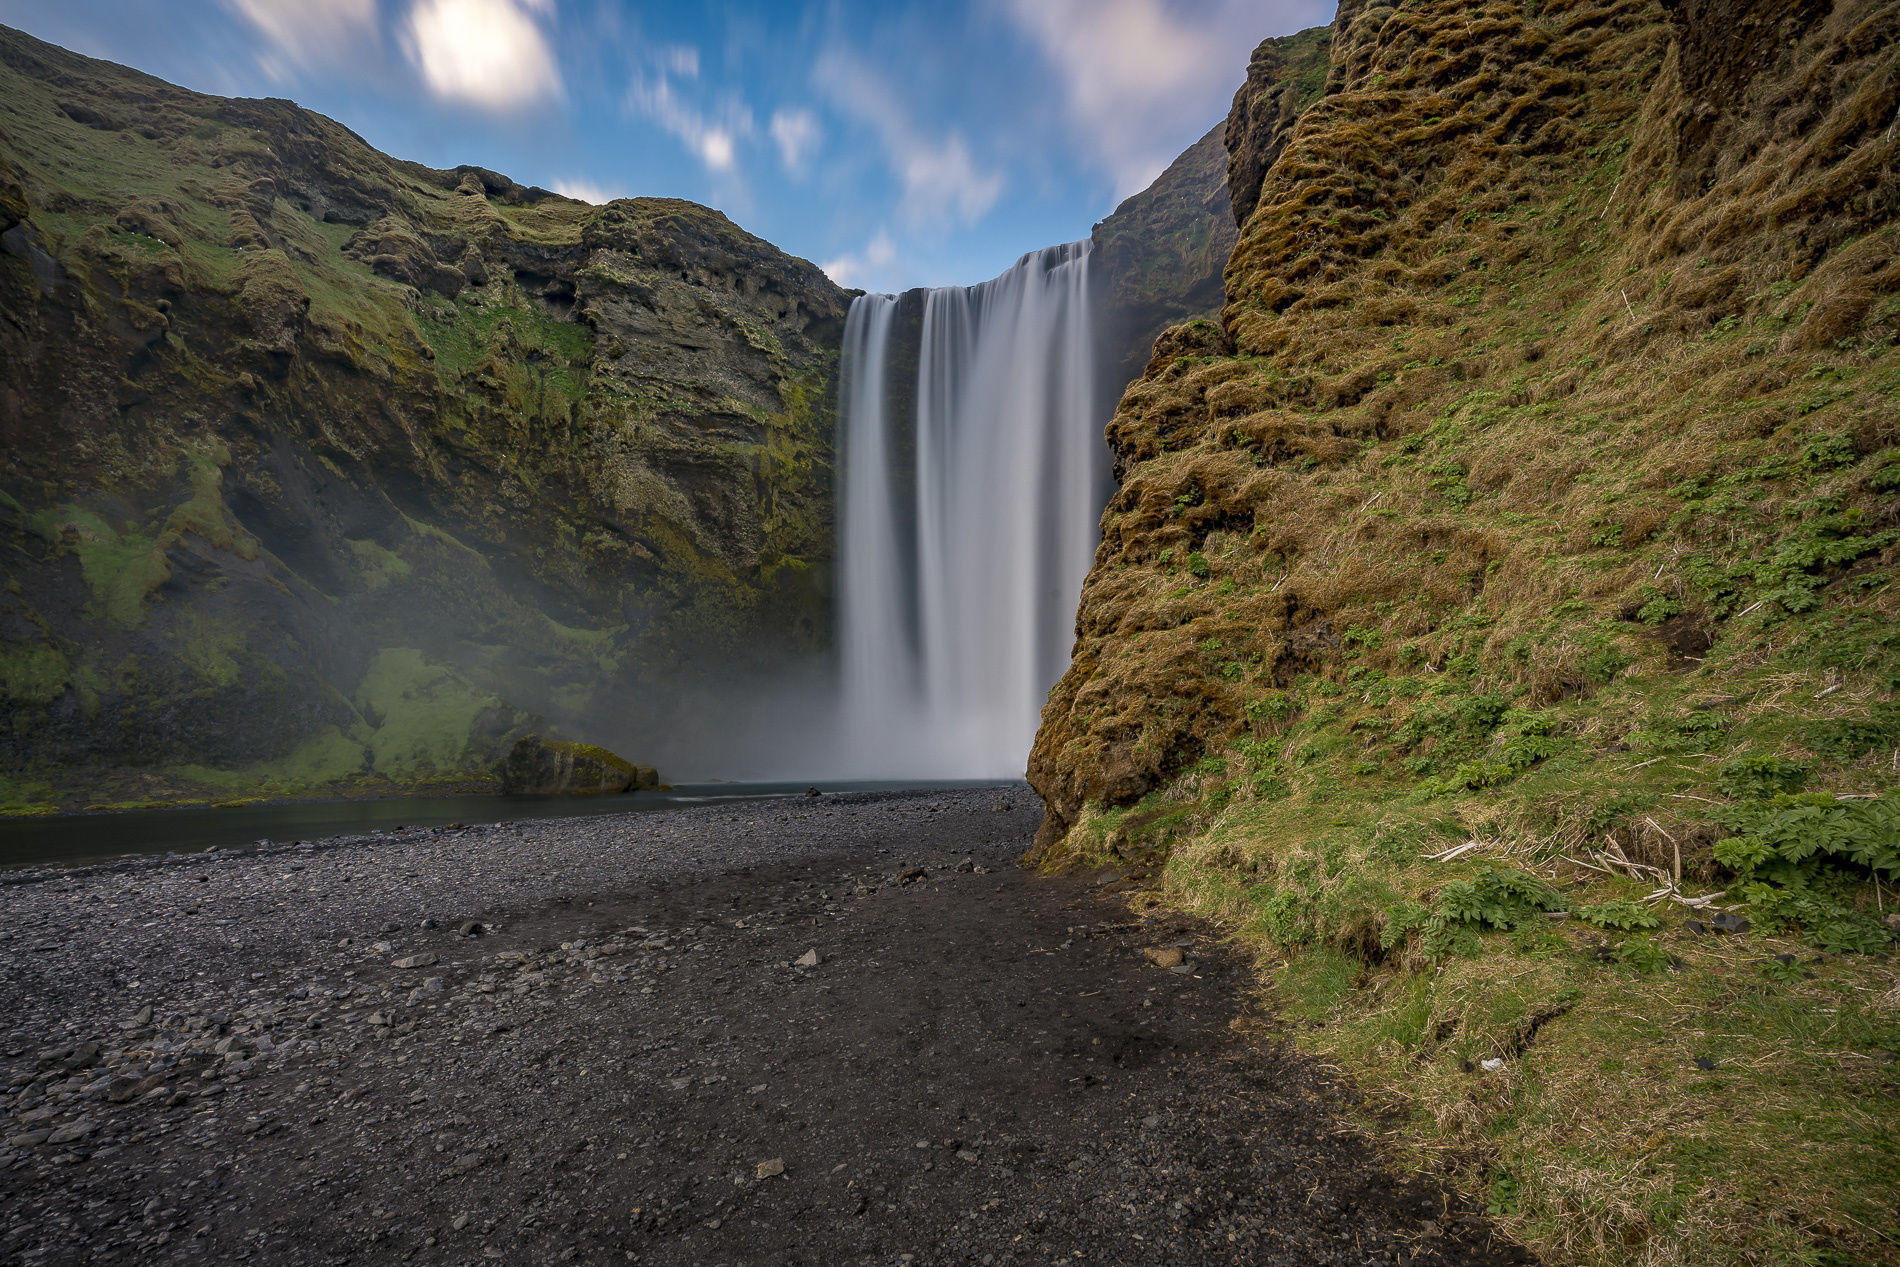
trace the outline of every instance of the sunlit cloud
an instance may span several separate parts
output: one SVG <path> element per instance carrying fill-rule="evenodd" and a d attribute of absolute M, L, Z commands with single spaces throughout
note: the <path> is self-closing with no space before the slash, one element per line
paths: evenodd
<path fill-rule="evenodd" d="M 403 43 L 427 88 L 441 99 L 497 112 L 514 110 L 561 96 L 561 80 L 547 37 L 536 15 L 550 15 L 553 0 L 416 0 L 403 27 Z"/>
<path fill-rule="evenodd" d="M 596 205 L 603 205 L 625 195 L 613 192 L 605 186 L 584 177 L 555 180 L 552 185 L 553 191 L 563 196 Z"/>
<path fill-rule="evenodd" d="M 897 247 L 888 233 L 880 230 L 861 252 L 841 256 L 822 263 L 820 267 L 835 283 L 844 288 L 869 288 L 875 282 L 888 278 L 898 261 Z"/>

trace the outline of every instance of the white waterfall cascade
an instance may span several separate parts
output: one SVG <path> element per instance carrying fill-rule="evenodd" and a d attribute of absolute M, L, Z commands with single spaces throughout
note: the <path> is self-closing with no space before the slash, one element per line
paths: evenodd
<path fill-rule="evenodd" d="M 1046 693 L 1067 665 L 1076 605 L 1097 537 L 1109 461 L 1098 404 L 1089 290 L 1088 241 L 1032 252 L 1003 275 L 978 286 L 937 288 L 924 294 L 913 411 L 893 405 L 892 336 L 900 299 L 886 295 L 862 295 L 850 307 L 843 347 L 840 632 L 843 720 L 841 763 L 860 778 L 1016 778 L 1022 775 Z"/>

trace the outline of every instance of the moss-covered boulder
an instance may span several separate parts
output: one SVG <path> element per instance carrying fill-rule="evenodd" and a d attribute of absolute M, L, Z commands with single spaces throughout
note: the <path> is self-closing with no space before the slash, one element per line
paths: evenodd
<path fill-rule="evenodd" d="M 614 794 L 659 787 L 658 773 L 651 767 L 639 766 L 602 747 L 550 739 L 537 733 L 521 737 L 511 748 L 502 766 L 502 790 L 508 795 L 569 795 Z"/>

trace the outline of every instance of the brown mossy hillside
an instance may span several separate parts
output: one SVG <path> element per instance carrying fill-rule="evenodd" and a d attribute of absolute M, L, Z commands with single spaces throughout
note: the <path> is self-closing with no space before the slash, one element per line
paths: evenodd
<path fill-rule="evenodd" d="M 1228 267 L 1227 348 L 1156 358 L 1109 425 L 1121 480 L 1078 618 L 1074 668 L 1052 695 L 1031 769 L 1051 808 L 1049 844 L 1084 802 L 1126 802 L 1251 728 L 1247 705 L 1303 675 L 1440 670 L 1454 660 L 1543 705 L 1594 691 L 1599 650 L 1667 668 L 1672 656 L 1642 611 L 1686 614 L 1720 653 L 1776 654 L 1809 631 L 1817 606 L 1838 622 L 1892 617 L 1891 562 L 1895 307 L 1893 77 L 1890 6 L 1840 8 L 1789 48 L 1726 112 L 1683 89 L 1674 23 L 1655 5 L 1546 5 L 1534 20 L 1519 6 L 1349 6 L 1340 13 L 1333 89 L 1307 112 L 1271 173 Z M 1850 543 L 1807 552 L 1852 559 L 1766 566 L 1793 537 Z M 1724 134 L 1720 158 L 1684 140 L 1687 120 L 1714 113 Z M 1790 586 L 1813 599 L 1777 601 Z"/>
<path fill-rule="evenodd" d="M 695 682 L 779 664 L 823 645 L 829 616 L 831 389 L 846 297 L 815 268 L 742 231 L 716 211 L 672 199 L 631 199 L 595 208 L 472 166 L 440 172 L 383 156 L 336 123 L 284 102 L 209 98 L 0 29 L 0 481 L 0 546 L 8 555 L 0 644 L 22 663 L 64 665 L 59 683 L 0 677 L 0 770 L 37 806 L 50 786 L 90 802 L 204 794 L 208 771 L 321 770 L 323 788 L 430 777 L 489 778 L 505 728 L 486 725 L 424 745 L 378 743 L 381 721 L 354 702 L 388 651 L 414 652 L 474 698 L 631 744 L 687 724 L 677 705 Z M 302 762 L 311 743 L 335 757 L 340 736 L 367 760 Z M 412 717 L 471 726 L 477 713 L 444 707 Z M 427 764 L 397 767 L 381 754 L 427 751 Z"/>
<path fill-rule="evenodd" d="M 1072 667 L 1050 695 L 1028 773 L 1048 808 L 1037 854 L 1154 866 L 1163 897 L 1221 917 L 1261 950 L 1298 1042 L 1346 1067 L 1399 1124 L 1397 1139 L 1478 1190 L 1517 1233 L 1559 1262 L 1891 1261 L 1885 1227 L 1900 1181 L 1883 1054 L 1900 1047 L 1891 883 L 1900 876 L 1900 588 L 1900 228 L 1900 4 L 1363 3 L 1341 5 L 1326 90 L 1293 124 L 1238 99 L 1228 142 L 1273 155 L 1228 265 L 1222 322 L 1168 332 L 1108 427 L 1119 485 L 1078 613 Z M 1717 909 L 1752 921 L 1738 939 L 1700 931 Z"/>

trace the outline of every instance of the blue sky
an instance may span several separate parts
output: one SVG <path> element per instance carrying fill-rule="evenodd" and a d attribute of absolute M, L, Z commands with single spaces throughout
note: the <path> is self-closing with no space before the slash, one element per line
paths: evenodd
<path fill-rule="evenodd" d="M 388 153 L 442 168 L 470 162 L 577 196 L 667 195 L 708 203 L 782 248 L 820 263 L 844 284 L 881 290 L 984 280 L 1039 245 L 1077 238 L 1223 116 L 1257 40 L 1331 20 L 1331 0 L 753 0 L 700 4 L 642 0 L 0 0 L 0 21 L 86 54 L 111 59 L 208 93 L 287 97 L 339 120 Z"/>

